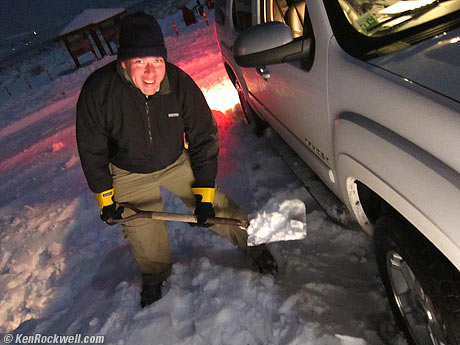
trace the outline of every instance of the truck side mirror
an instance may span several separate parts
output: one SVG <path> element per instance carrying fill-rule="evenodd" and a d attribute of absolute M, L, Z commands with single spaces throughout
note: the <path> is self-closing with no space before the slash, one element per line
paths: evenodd
<path fill-rule="evenodd" d="M 235 61 L 242 67 L 256 67 L 298 60 L 310 57 L 311 53 L 312 40 L 310 38 L 295 40 L 293 39 L 291 30 L 286 24 L 279 22 L 270 22 L 257 25 L 250 28 L 239 35 L 235 41 L 233 48 Z"/>

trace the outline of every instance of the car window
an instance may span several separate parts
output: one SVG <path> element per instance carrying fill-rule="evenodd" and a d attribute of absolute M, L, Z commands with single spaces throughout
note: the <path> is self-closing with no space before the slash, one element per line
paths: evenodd
<path fill-rule="evenodd" d="M 388 54 L 405 49 L 418 43 L 457 28 L 460 24 L 460 0 L 329 0 L 323 0 L 333 33 L 338 43 L 346 52 L 355 57 L 366 61 L 375 57 Z"/>
<path fill-rule="evenodd" d="M 232 10 L 233 22 L 236 30 L 241 31 L 246 29 L 252 26 L 252 9 L 251 5 L 252 1 L 250 0 L 234 0 Z"/>
<path fill-rule="evenodd" d="M 453 0 L 446 1 L 440 0 L 413 0 L 409 1 L 387 0 L 338 0 L 339 3 L 348 21 L 357 31 L 366 36 L 371 37 L 379 37 L 389 35 L 402 30 L 434 20 L 452 11 L 459 9 L 459 1 Z"/>
<path fill-rule="evenodd" d="M 260 21 L 267 23 L 277 21 L 285 24 L 290 27 L 294 40 L 291 44 L 300 43 L 297 41 L 311 38 L 311 50 L 314 51 L 314 37 L 313 30 L 308 13 L 307 5 L 305 0 L 260 0 L 261 17 Z M 288 61 L 290 62 L 286 62 L 300 69 L 307 71 L 311 69 L 313 62 L 313 58 Z"/>
<path fill-rule="evenodd" d="M 304 36 L 304 30 L 306 7 L 305 0 L 296 1 L 290 0 L 264 0 L 263 3 L 265 9 L 264 13 L 264 22 L 271 22 L 276 21 L 284 23 L 290 27 L 293 35 L 294 39 Z"/>

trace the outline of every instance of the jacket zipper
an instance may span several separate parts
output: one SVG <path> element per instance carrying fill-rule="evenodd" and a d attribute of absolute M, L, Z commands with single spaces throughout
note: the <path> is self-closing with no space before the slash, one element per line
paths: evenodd
<path fill-rule="evenodd" d="M 145 103 L 146 107 L 146 111 L 147 121 L 148 131 L 150 144 L 152 144 L 153 139 L 152 137 L 151 126 L 149 114 L 149 108 L 148 99 Z"/>

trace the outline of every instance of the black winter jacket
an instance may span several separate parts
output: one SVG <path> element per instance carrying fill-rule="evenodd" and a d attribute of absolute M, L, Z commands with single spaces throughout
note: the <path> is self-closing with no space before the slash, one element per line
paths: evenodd
<path fill-rule="evenodd" d="M 120 168 L 136 173 L 149 173 L 163 169 L 177 160 L 184 150 L 184 133 L 189 146 L 188 150 L 195 178 L 195 187 L 214 187 L 217 171 L 218 139 L 216 123 L 201 91 L 191 78 L 176 66 L 166 62 L 166 74 L 159 91 L 155 95 L 147 97 L 128 80 L 124 77 L 122 68 L 114 61 L 91 74 L 83 85 L 77 104 L 76 132 L 78 148 L 82 167 L 90 189 L 96 194 L 112 188 L 112 179 L 109 169 L 109 161 Z"/>

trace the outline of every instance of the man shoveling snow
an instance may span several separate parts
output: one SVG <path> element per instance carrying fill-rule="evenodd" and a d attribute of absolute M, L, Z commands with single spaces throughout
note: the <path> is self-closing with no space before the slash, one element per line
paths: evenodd
<path fill-rule="evenodd" d="M 81 163 L 90 189 L 94 192 L 101 210 L 101 219 L 111 225 L 110 220 L 124 218 L 134 214 L 134 210 L 117 207 L 117 203 L 128 203 L 136 208 L 149 211 L 163 211 L 160 187 L 164 187 L 179 197 L 189 209 L 194 209 L 198 226 L 208 226 L 205 221 L 211 217 L 231 217 L 246 220 L 247 216 L 230 200 L 215 188 L 215 180 L 217 173 L 217 158 L 219 148 L 216 123 L 201 91 L 189 76 L 177 67 L 166 62 L 167 54 L 161 29 L 154 16 L 139 12 L 125 17 L 121 25 L 119 41 L 118 59 L 94 72 L 86 81 L 81 91 L 77 106 L 77 141 Z M 170 246 L 165 222 L 152 219 L 136 219 L 123 224 L 123 232 L 130 243 L 133 254 L 143 278 L 141 297 L 141 307 L 146 306 L 161 298 L 161 284 L 170 275 L 172 263 Z M 259 272 L 275 274 L 278 268 L 275 260 L 264 245 L 248 248 L 246 231 L 235 226 L 217 225 L 210 228 L 227 239 L 250 256 Z M 184 134 L 189 148 L 184 149 Z"/>

